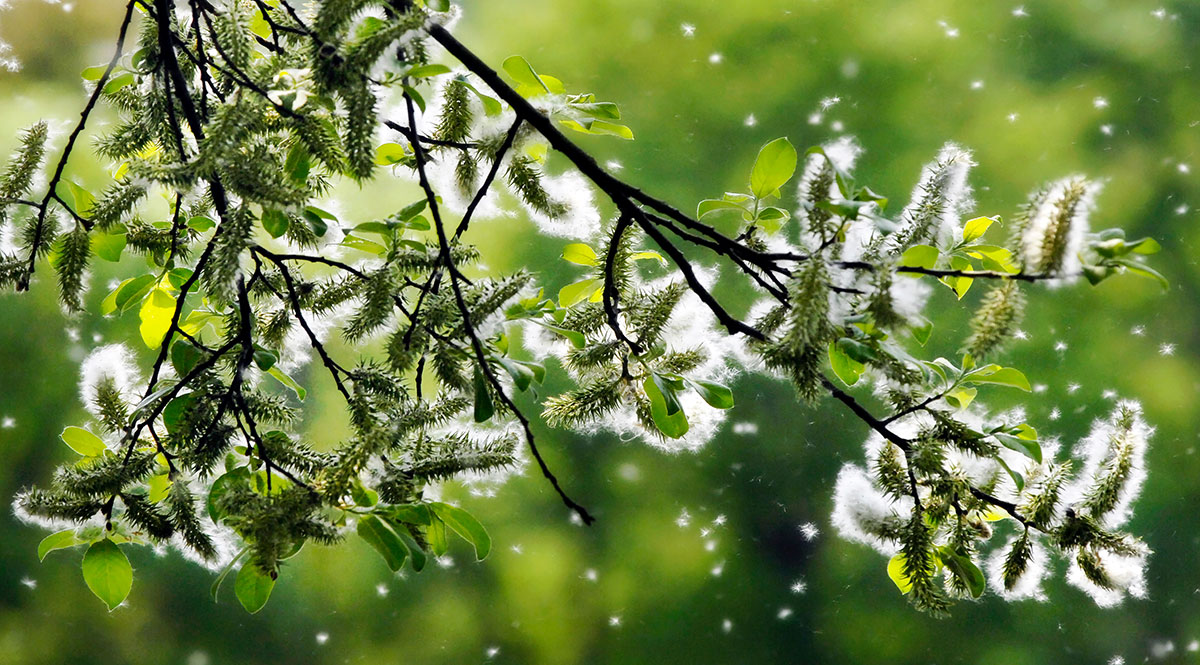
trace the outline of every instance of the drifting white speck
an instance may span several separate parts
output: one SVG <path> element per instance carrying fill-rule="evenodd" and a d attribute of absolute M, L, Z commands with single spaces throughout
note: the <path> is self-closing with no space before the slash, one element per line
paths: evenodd
<path fill-rule="evenodd" d="M 1189 652 L 1193 652 L 1200 651 L 1200 641 L 1196 640 L 1193 640 L 1186 645 L 1186 650 Z"/>
<path fill-rule="evenodd" d="M 1019 118 L 1019 113 L 1015 112 L 1007 114 L 1007 120 L 1011 123 L 1016 122 Z"/>
<path fill-rule="evenodd" d="M 818 112 L 814 112 L 809 115 L 807 120 L 810 125 L 819 125 L 823 120 L 823 114 Z"/>
<path fill-rule="evenodd" d="M 23 585 L 30 589 L 35 589 L 37 586 L 37 581 L 29 577 L 23 577 L 20 582 Z"/>
<path fill-rule="evenodd" d="M 791 617 L 794 613 L 792 608 L 784 606 L 780 608 L 776 615 L 778 620 L 785 620 Z"/>
<path fill-rule="evenodd" d="M 791 593 L 799 595 L 805 593 L 807 589 L 807 582 L 801 579 L 797 579 L 790 587 Z"/>
<path fill-rule="evenodd" d="M 840 96 L 831 96 L 822 99 L 819 103 L 822 110 L 827 110 L 838 104 L 841 100 Z"/>
<path fill-rule="evenodd" d="M 984 81 L 980 80 L 974 80 L 970 85 L 971 90 L 980 90 L 984 88 Z"/>
<path fill-rule="evenodd" d="M 1029 16 L 1028 12 L 1023 5 L 1021 5 L 1013 9 L 1011 13 L 1013 17 L 1020 18 L 1024 18 Z"/>
<path fill-rule="evenodd" d="M 1172 343 L 1162 343 L 1159 348 L 1159 354 L 1165 356 L 1170 356 L 1174 355 L 1176 349 L 1176 345 Z"/>
<path fill-rule="evenodd" d="M 720 577 L 723 573 L 724 569 L 724 561 L 723 563 L 718 564 L 712 568 L 710 572 L 711 572 L 712 576 L 716 577 Z"/>
<path fill-rule="evenodd" d="M 733 623 L 730 619 L 726 618 L 722 622 L 722 631 L 727 634 L 731 632 L 733 627 Z"/>
<path fill-rule="evenodd" d="M 323 645 L 327 643 L 329 639 L 329 634 L 325 632 L 321 632 L 316 634 L 315 638 L 317 645 Z"/>
<path fill-rule="evenodd" d="M 78 329 L 73 327 L 70 327 L 65 329 L 68 339 L 73 342 L 78 342 L 82 338 Z"/>
<path fill-rule="evenodd" d="M 813 522 L 808 522 L 799 526 L 799 530 L 806 541 L 813 541 L 820 533 L 819 529 Z"/>
<path fill-rule="evenodd" d="M 1100 126 L 1101 133 L 1107 136 L 1112 136 L 1114 131 L 1114 126 L 1111 124 L 1105 124 Z"/>
<path fill-rule="evenodd" d="M 1077 392 L 1080 388 L 1080 384 L 1076 383 L 1070 383 L 1067 387 L 1068 394 L 1073 394 Z"/>
<path fill-rule="evenodd" d="M 519 555 L 523 553 L 523 547 L 519 544 L 515 544 L 510 546 L 510 550 L 514 553 Z"/>
<path fill-rule="evenodd" d="M 612 627 L 620 627 L 622 620 L 619 615 L 611 615 L 608 620 L 608 625 Z"/>
<path fill-rule="evenodd" d="M 596 582 L 598 579 L 598 572 L 594 569 L 586 569 L 582 578 L 590 582 Z"/>
<path fill-rule="evenodd" d="M 1142 325 L 1135 325 L 1131 330 L 1131 334 L 1135 336 L 1144 336 L 1145 332 L 1145 327 Z"/>
<path fill-rule="evenodd" d="M 851 59 L 843 62 L 840 69 L 841 73 L 844 78 L 855 78 L 858 74 L 860 70 L 860 64 L 855 60 Z"/>
<path fill-rule="evenodd" d="M 1054 343 L 1054 350 L 1057 352 L 1065 352 L 1068 348 L 1068 344 L 1064 341 L 1061 340 Z"/>
<path fill-rule="evenodd" d="M 2 421 L 0 421 L 0 428 L 7 429 L 11 429 L 16 426 L 16 422 L 14 418 L 10 417 L 4 417 Z"/>
<path fill-rule="evenodd" d="M 1034 393 L 1044 393 L 1048 388 L 1047 384 L 1042 384 L 1034 384 L 1032 387 Z"/>
<path fill-rule="evenodd" d="M 1189 174 L 1191 169 L 1189 164 L 1183 163 L 1178 163 L 1177 168 L 1178 172 L 1182 174 Z"/>
<path fill-rule="evenodd" d="M 1102 398 L 1111 400 L 1117 398 L 1117 393 L 1113 390 L 1109 389 L 1102 392 Z"/>
<path fill-rule="evenodd" d="M 608 160 L 605 165 L 608 170 L 616 172 L 616 171 L 620 171 L 623 169 L 623 165 L 620 161 L 614 160 Z"/>
<path fill-rule="evenodd" d="M 752 113 L 745 118 L 744 123 L 745 127 L 753 127 L 757 125 L 757 117 Z"/>
<path fill-rule="evenodd" d="M 709 540 L 705 542 L 704 549 L 709 552 L 715 551 L 717 544 L 715 540 Z"/>
<path fill-rule="evenodd" d="M 1048 416 L 1048 420 L 1054 421 L 1058 420 L 1061 416 L 1061 412 L 1059 408 L 1055 407 L 1051 411 Z"/>
<path fill-rule="evenodd" d="M 1094 108 L 1099 109 L 1109 108 L 1109 102 L 1106 98 L 1101 96 L 1098 96 L 1094 98 L 1092 103 Z"/>
<path fill-rule="evenodd" d="M 1119 655 L 1115 655 L 1107 661 L 1107 665 L 1125 665 L 1125 660 L 1123 656 Z"/>
<path fill-rule="evenodd" d="M 1165 8 L 1161 7 L 1151 11 L 1151 15 L 1155 18 L 1161 20 L 1165 20 L 1168 14 Z"/>
<path fill-rule="evenodd" d="M 631 463 L 623 463 L 618 469 L 618 476 L 623 480 L 630 482 L 637 482 L 640 478 L 640 471 L 638 467 Z"/>
<path fill-rule="evenodd" d="M 694 37 L 696 28 L 693 24 L 687 23 L 683 23 L 680 27 L 682 33 L 684 37 L 689 38 Z"/>
<path fill-rule="evenodd" d="M 701 538 L 707 538 L 711 533 L 711 529 L 704 527 L 705 528 L 701 528 L 700 533 Z"/>
<path fill-rule="evenodd" d="M 938 21 L 938 25 L 942 28 L 944 33 L 947 38 L 956 38 L 960 35 L 959 29 L 955 28 L 951 26 L 945 21 Z"/>
<path fill-rule="evenodd" d="M 386 597 L 390 593 L 390 589 L 385 584 L 381 583 L 376 586 L 376 592 L 379 597 Z"/>
<path fill-rule="evenodd" d="M 718 514 L 711 523 L 715 526 L 723 526 L 727 521 L 726 515 L 722 514 Z"/>
<path fill-rule="evenodd" d="M 1187 204 L 1181 204 L 1175 208 L 1174 212 L 1178 215 L 1183 215 L 1189 212 L 1190 208 Z"/>
<path fill-rule="evenodd" d="M 1015 339 L 1023 341 L 1029 339 L 1029 335 L 1028 332 L 1022 329 L 1017 329 L 1019 330 L 1014 331 L 1013 336 Z"/>
<path fill-rule="evenodd" d="M 568 518 L 569 522 L 573 525 L 577 526 L 581 526 L 584 524 L 582 518 L 579 514 L 575 512 L 571 512 Z"/>
<path fill-rule="evenodd" d="M 690 514 L 686 508 L 681 511 L 679 516 L 675 521 L 675 523 L 678 527 L 683 528 L 689 526 L 691 522 L 691 518 Z"/>
<path fill-rule="evenodd" d="M 757 423 L 751 422 L 739 422 L 733 424 L 732 431 L 734 434 L 745 435 L 750 435 L 758 433 L 758 427 Z"/>
<path fill-rule="evenodd" d="M 723 56 L 720 52 L 715 52 L 710 54 L 708 58 L 708 62 L 713 65 L 720 64 L 723 60 Z"/>
<path fill-rule="evenodd" d="M 835 121 L 831 123 L 830 128 L 833 132 L 840 133 L 844 131 L 845 127 L 844 123 L 841 121 Z"/>
<path fill-rule="evenodd" d="M 1168 640 L 1154 641 L 1150 646 L 1150 652 L 1152 657 L 1156 659 L 1164 659 L 1175 651 L 1175 646 L 1173 641 Z"/>
<path fill-rule="evenodd" d="M 485 650 L 485 655 L 487 659 L 494 659 L 500 652 L 500 648 L 493 646 L 489 647 Z"/>

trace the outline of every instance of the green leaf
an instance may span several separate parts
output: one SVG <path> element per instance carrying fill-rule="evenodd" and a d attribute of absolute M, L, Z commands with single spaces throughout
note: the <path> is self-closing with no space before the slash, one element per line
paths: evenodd
<path fill-rule="evenodd" d="M 269 371 L 275 364 L 279 358 L 277 353 L 268 349 L 256 348 L 253 354 L 253 358 L 256 365 L 260 370 Z"/>
<path fill-rule="evenodd" d="M 176 306 L 176 299 L 165 289 L 160 287 L 151 290 L 149 297 L 145 299 L 139 312 L 140 324 L 139 331 L 143 341 L 148 348 L 155 348 L 161 345 L 171 326 Z"/>
<path fill-rule="evenodd" d="M 111 94 L 135 82 L 135 76 L 131 73 L 127 72 L 111 78 L 105 85 L 103 90 L 104 94 Z"/>
<path fill-rule="evenodd" d="M 902 594 L 908 594 L 912 588 L 912 584 L 908 577 L 904 574 L 904 570 L 906 559 L 903 553 L 898 553 L 889 560 L 887 567 L 887 574 Z"/>
<path fill-rule="evenodd" d="M 281 383 L 295 392 L 299 400 L 303 401 L 306 397 L 307 391 L 288 375 L 284 373 L 277 367 L 272 367 L 267 373 Z"/>
<path fill-rule="evenodd" d="M 659 252 L 651 250 L 646 250 L 633 253 L 629 257 L 631 261 L 646 260 L 654 260 L 659 262 L 665 268 L 668 264 L 666 258 L 662 256 Z"/>
<path fill-rule="evenodd" d="M 933 329 L 933 324 L 931 320 L 922 316 L 917 324 L 910 326 L 910 332 L 915 340 L 922 346 L 926 345 L 931 337 Z"/>
<path fill-rule="evenodd" d="M 1025 484 L 1024 477 L 1009 467 L 1002 457 L 997 456 L 995 459 L 1009 475 L 1013 481 L 1018 492 L 1023 491 Z"/>
<path fill-rule="evenodd" d="M 132 567 L 126 556 L 112 540 L 106 538 L 91 544 L 84 556 L 82 562 L 82 571 L 85 582 L 91 591 L 106 604 L 111 611 L 121 604 L 131 592 L 133 578 Z"/>
<path fill-rule="evenodd" d="M 413 87 L 406 85 L 401 85 L 404 92 L 419 108 L 423 114 L 426 110 L 426 103 L 422 95 Z"/>
<path fill-rule="evenodd" d="M 125 281 L 116 291 L 112 301 L 113 311 L 119 311 L 123 313 L 130 308 L 139 303 L 154 286 L 157 280 L 153 274 L 145 274 Z M 112 312 L 103 312 L 107 314 Z"/>
<path fill-rule="evenodd" d="M 381 145 L 376 149 L 375 164 L 382 166 L 390 166 L 401 162 L 405 159 L 406 152 L 403 146 L 399 144 L 389 142 Z"/>
<path fill-rule="evenodd" d="M 238 467 L 218 477 L 212 484 L 206 502 L 207 511 L 212 521 L 218 524 L 224 515 L 220 508 L 219 499 L 232 488 L 246 485 L 249 473 L 247 467 Z"/>
<path fill-rule="evenodd" d="M 945 400 L 958 409 L 965 409 L 973 401 L 979 391 L 975 388 L 959 386 L 945 395 Z"/>
<path fill-rule="evenodd" d="M 207 216 L 194 216 L 189 219 L 187 223 L 189 227 L 200 233 L 203 233 L 216 227 L 216 222 Z"/>
<path fill-rule="evenodd" d="M 222 569 L 210 588 L 210 593 L 215 603 L 218 599 L 219 590 L 223 582 L 233 569 L 235 565 L 249 550 L 249 545 L 237 553 Z"/>
<path fill-rule="evenodd" d="M 961 554 L 950 546 L 939 547 L 939 556 L 944 566 L 963 582 L 970 592 L 973 598 L 979 598 L 985 590 L 986 582 L 984 575 L 977 565 L 968 557 Z"/>
<path fill-rule="evenodd" d="M 87 81 L 97 81 L 102 78 L 107 69 L 107 65 L 102 65 L 85 68 L 81 73 L 82 78 Z"/>
<path fill-rule="evenodd" d="M 1162 250 L 1160 243 L 1153 238 L 1148 237 L 1127 243 L 1128 248 L 1135 253 L 1146 255 L 1156 254 Z"/>
<path fill-rule="evenodd" d="M 410 554 L 412 567 L 414 571 L 419 572 L 425 567 L 427 560 L 426 553 L 410 534 L 407 527 L 402 524 L 398 524 L 390 520 L 387 521 L 393 526 L 395 532 L 406 546 Z"/>
<path fill-rule="evenodd" d="M 563 251 L 561 258 L 569 262 L 585 266 L 596 266 L 598 261 L 597 255 L 591 247 L 582 243 L 574 243 L 566 246 Z"/>
<path fill-rule="evenodd" d="M 62 432 L 60 436 L 63 442 L 77 453 L 85 457 L 92 457 L 100 455 L 107 449 L 106 444 L 97 436 L 88 430 L 74 426 L 68 426 Z"/>
<path fill-rule="evenodd" d="M 281 211 L 274 209 L 263 209 L 261 217 L 261 222 L 263 227 L 272 238 L 278 238 L 284 235 L 287 231 L 290 225 L 290 221 L 287 215 Z"/>
<path fill-rule="evenodd" d="M 828 352 L 832 371 L 845 384 L 849 386 L 853 385 L 858 381 L 865 369 L 865 365 L 853 359 L 842 350 L 836 342 L 830 342 Z"/>
<path fill-rule="evenodd" d="M 1164 290 L 1169 289 L 1170 283 L 1162 274 L 1140 262 L 1128 259 L 1117 259 L 1115 262 L 1124 267 L 1129 271 L 1139 276 L 1154 280 L 1160 283 Z"/>
<path fill-rule="evenodd" d="M 689 385 L 699 393 L 706 403 L 715 408 L 723 410 L 733 408 L 734 404 L 734 397 L 730 388 L 718 383 L 706 381 L 698 381 L 688 380 Z"/>
<path fill-rule="evenodd" d="M 46 536 L 39 544 L 37 550 L 39 561 L 44 561 L 45 557 L 52 551 L 73 547 L 85 542 L 76 537 L 75 529 L 68 529 Z"/>
<path fill-rule="evenodd" d="M 359 518 L 356 528 L 358 535 L 375 549 L 384 559 L 386 564 L 392 572 L 397 572 L 402 568 L 408 556 L 408 549 L 394 531 L 381 520 L 373 515 L 364 515 Z"/>
<path fill-rule="evenodd" d="M 761 148 L 751 172 L 750 183 L 752 192 L 760 199 L 772 194 L 791 178 L 797 165 L 797 154 L 795 148 L 786 137 L 781 137 L 768 143 Z"/>
<path fill-rule="evenodd" d="M 986 365 L 967 374 L 963 379 L 976 384 L 993 384 L 1014 387 L 1027 392 L 1031 391 L 1030 383 L 1023 373 L 1014 368 L 1005 368 L 998 365 Z"/>
<path fill-rule="evenodd" d="M 293 182 L 300 186 L 306 185 L 311 166 L 311 158 L 308 150 L 306 146 L 303 142 L 296 142 L 289 151 L 285 163 L 285 171 Z"/>
<path fill-rule="evenodd" d="M 653 374 L 643 382 L 643 388 L 651 404 L 651 414 L 654 424 L 663 435 L 669 438 L 679 438 L 686 434 L 689 428 L 689 424 L 673 390 L 668 387 L 659 375 Z"/>
<path fill-rule="evenodd" d="M 765 231 L 769 233 L 774 233 L 778 231 L 786 221 L 790 220 L 790 213 L 782 208 L 770 206 L 760 210 L 754 221 Z"/>
<path fill-rule="evenodd" d="M 502 68 L 513 80 L 524 86 L 535 89 L 540 88 L 546 93 L 552 92 L 541 76 L 536 73 L 530 64 L 523 56 L 513 55 L 503 61 Z"/>
<path fill-rule="evenodd" d="M 430 504 L 431 509 L 443 522 L 462 538 L 473 545 L 478 561 L 486 558 L 490 552 L 492 544 L 491 539 L 483 525 L 465 510 L 448 504 L 435 502 Z"/>
<path fill-rule="evenodd" d="M 596 301 L 600 299 L 595 296 L 602 296 L 603 280 L 598 278 L 591 278 L 570 284 L 560 289 L 558 296 L 560 307 L 570 307 L 584 300 L 589 299 Z"/>
<path fill-rule="evenodd" d="M 480 423 L 487 421 L 494 415 L 495 410 L 491 395 L 488 389 L 487 382 L 483 374 L 477 366 L 474 371 L 474 406 L 473 415 L 475 422 Z"/>
<path fill-rule="evenodd" d="M 997 221 L 994 217 L 977 217 L 966 222 L 963 231 L 963 242 L 971 242 L 983 236 L 991 225 Z"/>
<path fill-rule="evenodd" d="M 412 67 L 403 75 L 413 78 L 426 78 L 440 75 L 450 73 L 451 69 L 445 65 L 439 64 L 429 64 Z"/>
<path fill-rule="evenodd" d="M 158 503 L 167 497 L 172 482 L 167 474 L 160 474 L 150 477 L 147 482 L 148 490 L 147 500 L 153 503 Z"/>
<path fill-rule="evenodd" d="M 1037 440 L 1031 440 L 1008 434 L 998 432 L 993 434 L 994 438 L 998 441 L 1005 447 L 1025 455 L 1039 464 L 1042 463 L 1043 456 L 1041 447 Z"/>
<path fill-rule="evenodd" d="M 203 357 L 201 351 L 189 341 L 185 339 L 178 339 L 172 344 L 171 351 L 171 360 L 178 376 L 185 377 L 190 373 Z"/>
<path fill-rule="evenodd" d="M 509 374 L 512 378 L 517 389 L 523 392 L 527 390 L 536 378 L 535 370 L 530 366 L 508 358 L 496 355 L 495 359 Z"/>
<path fill-rule="evenodd" d="M 583 349 L 586 345 L 586 338 L 582 333 L 569 329 L 543 323 L 542 325 L 548 329 L 564 337 L 571 342 L 572 346 L 578 349 Z"/>
<path fill-rule="evenodd" d="M 260 611 L 268 601 L 276 581 L 252 562 L 248 561 L 240 569 L 235 581 L 235 594 L 243 607 L 247 612 L 254 614 Z"/>
<path fill-rule="evenodd" d="M 939 257 L 939 250 L 935 247 L 928 245 L 916 245 L 906 250 L 902 255 L 897 265 L 901 267 L 907 267 L 927 269 L 932 269 L 936 264 Z"/>
<path fill-rule="evenodd" d="M 94 204 L 94 197 L 90 192 L 71 180 L 64 178 L 57 183 L 55 190 L 56 195 L 65 202 L 69 208 L 81 217 L 87 218 Z"/>
<path fill-rule="evenodd" d="M 116 233 L 110 234 L 97 231 L 91 235 L 91 243 L 92 251 L 101 259 L 112 262 L 119 262 L 123 251 L 127 243 L 127 236 L 123 233 Z"/>

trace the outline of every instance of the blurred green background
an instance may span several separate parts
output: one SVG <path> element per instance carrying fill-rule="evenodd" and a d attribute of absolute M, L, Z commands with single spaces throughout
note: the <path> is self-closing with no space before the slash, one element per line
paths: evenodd
<path fill-rule="evenodd" d="M 453 565 L 397 578 L 356 538 L 333 550 L 311 546 L 286 567 L 271 603 L 257 616 L 246 616 L 228 591 L 217 605 L 207 595 L 212 575 L 172 554 L 132 551 L 137 580 L 128 603 L 110 615 L 82 584 L 76 551 L 58 552 L 39 565 L 34 548 L 46 533 L 0 515 L 0 663 L 246 664 L 273 663 L 1032 663 L 1193 662 L 1200 660 L 1200 546 L 1197 438 L 1197 215 L 1200 169 L 1200 3 L 1121 0 L 1026 2 L 764 0 L 757 2 L 602 0 L 470 1 L 456 32 L 490 64 L 520 52 L 541 71 L 620 104 L 638 140 L 582 139 L 601 160 L 618 159 L 627 178 L 688 210 L 696 201 L 740 185 L 760 143 L 783 134 L 802 147 L 850 132 L 867 148 L 857 174 L 902 205 L 924 164 L 947 139 L 973 147 L 979 166 L 972 174 L 980 214 L 1010 215 L 1034 185 L 1080 171 L 1108 180 L 1093 227 L 1123 226 L 1134 236 L 1153 234 L 1166 248 L 1155 263 L 1173 282 L 1165 295 L 1153 282 L 1127 278 L 1054 292 L 1034 291 L 1026 332 L 1007 357 L 1046 390 L 1029 397 L 1031 423 L 1071 444 L 1111 407 L 1112 394 L 1139 397 L 1157 430 L 1149 456 L 1150 475 L 1132 528 L 1151 544 L 1150 598 L 1103 611 L 1057 576 L 1048 584 L 1050 603 L 963 602 L 948 620 L 936 621 L 910 610 L 885 574 L 882 556 L 833 535 L 828 523 L 832 480 L 842 463 L 861 460 L 865 429 L 833 403 L 800 406 L 787 387 L 754 377 L 737 383 L 739 403 L 723 433 L 700 453 L 670 456 L 638 443 L 544 431 L 542 445 L 567 488 L 601 518 L 591 529 L 574 525 L 540 476 L 531 469 L 486 498 L 447 488 L 489 526 L 498 546 L 487 562 L 475 563 L 465 545 L 453 551 Z M 40 481 L 71 454 L 56 435 L 82 416 L 75 385 L 78 361 L 97 343 L 130 335 L 132 322 L 63 317 L 45 277 L 29 295 L 0 294 L 0 498 Z M 0 72 L 0 150 L 12 149 L 17 128 L 42 117 L 72 124 L 86 94 L 77 72 L 106 58 L 122 5 L 114 0 L 58 4 L 21 0 L 0 13 L 0 33 L 24 64 L 20 74 Z M 472 231 L 496 269 L 532 264 L 556 290 L 574 274 L 555 259 L 562 243 L 543 240 L 497 245 L 501 223 Z M 954 349 L 978 292 L 959 305 L 944 292 L 934 302 L 941 348 Z M 306 404 L 314 432 L 336 432 L 338 404 L 324 392 Z M 101 185 L 104 166 L 80 161 L 71 175 Z M 100 273 L 91 297 L 99 300 L 112 273 Z M 732 423 L 757 422 L 757 433 L 733 433 Z M 413 191 L 373 190 L 399 202 Z M 361 207 L 343 196 L 343 209 L 354 215 Z M 801 529 L 806 523 L 820 530 L 810 541 Z"/>

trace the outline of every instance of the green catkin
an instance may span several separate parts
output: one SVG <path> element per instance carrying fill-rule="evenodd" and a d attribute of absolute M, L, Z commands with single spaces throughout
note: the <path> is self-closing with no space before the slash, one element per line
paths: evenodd
<path fill-rule="evenodd" d="M 1023 318 L 1025 298 L 1017 283 L 1009 280 L 991 288 L 984 297 L 977 312 L 970 322 L 971 333 L 964 345 L 964 352 L 969 353 L 978 360 L 992 356 L 1013 338 Z"/>

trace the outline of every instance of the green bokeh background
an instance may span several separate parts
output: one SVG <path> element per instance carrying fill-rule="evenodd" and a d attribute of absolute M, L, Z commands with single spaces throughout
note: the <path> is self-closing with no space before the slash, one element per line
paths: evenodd
<path fill-rule="evenodd" d="M 602 160 L 619 159 L 629 180 L 683 207 L 740 185 L 760 143 L 784 134 L 800 147 L 830 139 L 838 121 L 868 149 L 857 171 L 872 187 L 903 203 L 922 166 L 947 139 L 972 147 L 980 164 L 973 174 L 979 213 L 1008 215 L 1038 182 L 1079 171 L 1108 179 L 1093 226 L 1124 226 L 1133 236 L 1153 234 L 1166 248 L 1155 262 L 1173 283 L 1169 293 L 1133 277 L 1053 292 L 1035 290 L 1025 326 L 1030 338 L 1015 345 L 1008 359 L 1047 389 L 1028 398 L 1033 423 L 1070 444 L 1112 405 L 1107 391 L 1143 399 L 1147 417 L 1158 426 L 1148 461 L 1150 475 L 1132 528 L 1151 544 L 1150 598 L 1103 611 L 1057 576 L 1047 585 L 1051 603 L 1005 603 L 994 597 L 960 605 L 947 621 L 912 612 L 887 578 L 880 555 L 836 537 L 828 523 L 832 482 L 842 463 L 860 460 L 864 428 L 831 402 L 800 406 L 787 387 L 758 378 L 739 380 L 733 422 L 758 422 L 756 434 L 723 433 L 698 454 L 667 455 L 638 443 L 544 431 L 542 444 L 565 486 L 601 518 L 591 529 L 574 525 L 545 482 L 531 469 L 488 498 L 447 488 L 489 526 L 498 546 L 487 562 L 475 563 L 466 545 L 453 550 L 453 565 L 397 578 L 356 538 L 337 548 L 309 547 L 288 565 L 268 607 L 248 617 L 228 594 L 216 605 L 207 596 L 211 574 L 171 553 L 131 552 L 137 575 L 132 597 L 111 615 L 89 594 L 78 572 L 79 551 L 57 552 L 40 565 L 34 552 L 43 532 L 0 514 L 0 663 L 254 664 L 279 663 L 1086 663 L 1200 660 L 1188 646 L 1200 637 L 1200 545 L 1197 438 L 1197 221 L 1200 131 L 1200 4 L 1184 1 L 1084 0 L 1026 3 L 1018 17 L 1015 2 L 768 0 L 757 2 L 602 0 L 469 1 L 456 33 L 491 64 L 517 52 L 577 90 L 619 102 L 638 140 L 580 139 Z M 64 317 L 44 276 L 31 294 L 0 296 L 0 417 L 13 419 L 0 433 L 0 498 L 47 477 L 71 455 L 56 434 L 83 417 L 76 392 L 77 363 L 94 344 L 132 334 L 132 322 Z M 0 33 L 25 64 L 20 74 L 0 73 L 0 148 L 12 148 L 16 129 L 44 116 L 71 124 L 85 97 L 78 70 L 106 59 L 122 6 L 113 0 L 77 1 L 72 9 L 30 0 L 0 12 Z M 494 268 L 534 265 L 555 290 L 575 273 L 555 259 L 562 243 L 533 238 L 523 220 L 478 224 L 472 232 Z M 954 349 L 978 292 L 958 304 L 945 292 L 934 303 L 940 348 Z M 315 375 L 306 415 L 316 436 L 337 437 L 339 406 Z M 349 188 L 339 194 L 349 218 L 410 199 L 416 191 L 390 182 L 353 201 Z M 102 185 L 104 165 L 79 161 L 71 176 Z M 813 125 L 822 98 L 841 98 Z M 96 301 L 116 270 L 97 274 Z M 809 542 L 798 527 L 810 521 L 821 531 Z"/>

